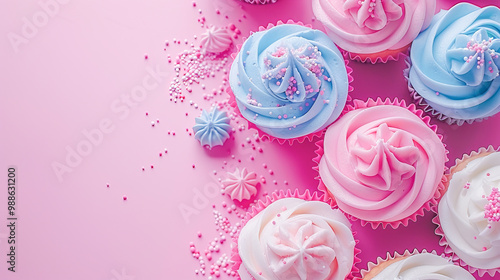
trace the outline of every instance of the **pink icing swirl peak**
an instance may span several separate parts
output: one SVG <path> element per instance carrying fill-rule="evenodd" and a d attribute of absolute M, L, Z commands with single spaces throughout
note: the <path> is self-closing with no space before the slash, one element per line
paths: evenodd
<path fill-rule="evenodd" d="M 414 146 L 413 141 L 409 135 L 400 131 L 391 131 L 387 124 L 383 122 L 371 135 L 358 134 L 356 146 L 351 150 L 354 161 L 355 172 L 360 182 L 375 189 L 386 191 L 393 191 L 400 187 L 403 182 L 411 178 L 415 173 L 415 166 L 416 162 L 419 157 L 419 152 L 418 148 Z"/>
<path fill-rule="evenodd" d="M 280 275 L 299 276 L 301 280 L 310 279 L 326 279 L 330 273 L 330 265 L 335 258 L 336 254 L 334 248 L 334 238 L 333 233 L 314 224 L 310 220 L 304 219 L 284 222 L 277 228 L 274 234 L 275 238 L 268 241 L 270 252 L 274 255 L 271 259 L 270 267 L 276 275 Z"/>
<path fill-rule="evenodd" d="M 400 5 L 404 0 L 348 0 L 344 3 L 344 7 L 346 14 L 350 14 L 360 29 L 361 28 L 366 27 L 372 30 L 380 30 L 384 28 L 388 22 L 399 20 L 403 15 L 403 11 Z"/>

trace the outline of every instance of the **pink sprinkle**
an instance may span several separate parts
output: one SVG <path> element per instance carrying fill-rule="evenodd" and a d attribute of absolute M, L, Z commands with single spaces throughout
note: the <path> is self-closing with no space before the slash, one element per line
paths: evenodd
<path fill-rule="evenodd" d="M 148 58 L 148 54 L 145 54 L 144 58 L 147 60 Z"/>
<path fill-rule="evenodd" d="M 486 198 L 489 202 L 489 203 L 485 205 L 484 218 L 487 219 L 490 224 L 496 222 L 500 222 L 500 193 L 498 188 L 493 188 L 491 194 L 486 197 Z"/>
<path fill-rule="evenodd" d="M 108 189 L 109 188 L 109 184 L 107 184 Z"/>
<path fill-rule="evenodd" d="M 199 231 L 198 231 L 197 235 L 200 239 L 202 237 L 202 233 Z"/>
<path fill-rule="evenodd" d="M 151 169 L 155 168 L 153 167 L 155 166 L 151 165 Z"/>
<path fill-rule="evenodd" d="M 162 157 L 162 153 L 160 151 L 159 156 Z"/>
<path fill-rule="evenodd" d="M 194 165 L 193 163 L 192 168 L 195 168 L 195 164 Z"/>
<path fill-rule="evenodd" d="M 127 196 L 123 196 L 123 200 L 126 201 L 127 200 Z"/>

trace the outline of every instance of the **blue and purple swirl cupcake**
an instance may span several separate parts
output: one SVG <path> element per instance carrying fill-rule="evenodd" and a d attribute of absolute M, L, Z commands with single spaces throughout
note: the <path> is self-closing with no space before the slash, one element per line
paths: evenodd
<path fill-rule="evenodd" d="M 339 117 L 348 99 L 350 77 L 343 56 L 335 45 L 324 32 L 297 24 L 281 24 L 252 34 L 243 44 L 232 65 L 229 77 L 230 86 L 237 106 L 242 116 L 271 139 L 277 138 L 281 143 L 288 139 L 291 143 L 295 138 L 302 142 L 305 137 L 319 133 Z"/>
<path fill-rule="evenodd" d="M 481 8 L 465 3 L 460 3 L 446 11 L 442 11 L 435 16 L 429 28 L 420 34 L 414 41 L 410 52 L 411 64 L 408 75 L 410 89 L 413 93 L 414 98 L 440 119 L 450 124 L 456 123 L 460 125 L 466 122 L 471 123 L 492 116 L 500 111 L 500 80 L 499 76 L 500 60 L 500 8 L 492 6 Z"/>

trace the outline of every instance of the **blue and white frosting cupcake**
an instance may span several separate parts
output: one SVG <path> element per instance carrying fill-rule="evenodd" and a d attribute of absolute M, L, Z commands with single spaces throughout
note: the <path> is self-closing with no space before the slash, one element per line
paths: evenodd
<path fill-rule="evenodd" d="M 338 118 L 347 102 L 350 80 L 343 56 L 327 35 L 320 31 L 296 24 L 281 24 L 253 34 L 243 44 L 232 65 L 229 77 L 230 85 L 237 105 L 242 116 L 271 138 L 290 139 L 300 138 L 321 131 Z"/>
<path fill-rule="evenodd" d="M 500 111 L 500 80 L 499 76 L 500 60 L 500 8 L 492 6 L 481 8 L 465 3 L 460 3 L 448 10 L 443 10 L 435 16 L 430 26 L 415 39 L 411 48 L 411 67 L 409 71 L 409 77 L 410 89 L 414 90 L 414 96 L 421 104 L 425 105 L 441 119 L 451 124 L 456 123 L 460 125 L 466 122 L 471 122 L 489 117 Z"/>

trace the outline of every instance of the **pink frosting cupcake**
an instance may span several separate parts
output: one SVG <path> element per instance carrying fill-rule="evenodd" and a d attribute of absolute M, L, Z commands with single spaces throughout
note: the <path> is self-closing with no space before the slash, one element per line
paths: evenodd
<path fill-rule="evenodd" d="M 407 52 L 409 46 L 421 31 L 428 27 L 435 12 L 436 0 L 312 0 L 313 11 L 317 19 L 322 22 L 328 34 L 337 45 L 349 53 L 350 58 L 364 62 L 369 61 L 373 63 L 399 59 L 399 54 Z"/>
<path fill-rule="evenodd" d="M 357 271 L 355 264 L 360 260 L 355 256 L 360 252 L 355 246 L 357 242 L 354 238 L 350 223 L 343 213 L 337 209 L 333 209 L 324 195 L 319 196 L 315 193 L 311 194 L 307 191 L 302 195 L 296 190 L 293 194 L 290 190 L 286 192 L 274 193 L 264 201 L 259 201 L 246 218 L 243 226 L 236 241 L 237 242 L 232 259 L 234 263 L 233 269 L 238 271 L 241 279 L 274 280 L 297 279 L 335 280 L 353 279 L 352 273 Z"/>
<path fill-rule="evenodd" d="M 318 163 L 320 183 L 319 189 L 334 198 L 339 208 L 350 216 L 371 224 L 373 228 L 390 225 L 395 229 L 401 224 L 406 226 L 409 220 L 415 221 L 418 216 L 423 216 L 423 210 L 429 210 L 431 205 L 435 205 L 445 188 L 446 180 L 445 172 L 447 159 L 447 152 L 441 140 L 442 136 L 436 134 L 437 127 L 429 123 L 430 117 L 422 115 L 422 111 L 416 109 L 414 104 L 407 106 L 404 101 L 374 100 L 364 101 L 354 100 L 354 107 L 350 106 L 342 117 L 328 128 L 323 141 L 318 142 L 317 157 L 313 160 Z"/>

